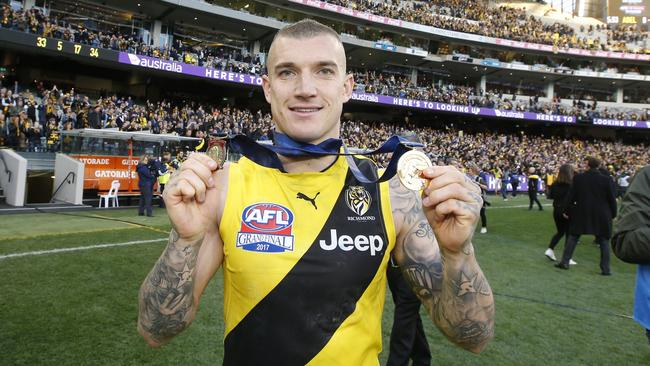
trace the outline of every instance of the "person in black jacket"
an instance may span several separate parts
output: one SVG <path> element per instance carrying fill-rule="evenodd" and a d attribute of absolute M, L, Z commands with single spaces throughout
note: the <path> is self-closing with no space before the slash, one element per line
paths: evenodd
<path fill-rule="evenodd" d="M 621 203 L 621 208 L 617 222 L 616 229 L 611 242 L 612 248 L 616 256 L 627 263 L 638 264 L 635 294 L 634 299 L 634 320 L 645 328 L 647 338 L 650 343 L 650 164 L 635 175 Z"/>
<path fill-rule="evenodd" d="M 516 197 L 518 190 L 519 182 L 519 178 L 516 172 L 517 171 L 514 171 L 510 173 L 510 183 L 512 187 L 512 197 Z"/>
<path fill-rule="evenodd" d="M 483 204 L 480 211 L 481 225 L 480 233 L 483 234 L 487 233 L 487 228 L 486 207 L 490 205 L 486 198 L 487 184 L 484 179 L 480 174 L 481 171 L 476 164 L 470 162 L 469 167 L 469 172 L 468 176 L 480 187 L 481 191 L 481 197 L 483 200 Z"/>
<path fill-rule="evenodd" d="M 387 280 L 395 306 L 394 310 L 393 323 L 390 338 L 388 359 L 385 366 L 395 366 L 408 365 L 411 360 L 413 366 L 431 365 L 431 353 L 423 327 L 422 321 L 419 311 L 421 303 L 404 277 L 399 266 L 395 265 L 392 257 L 387 267 Z"/>
<path fill-rule="evenodd" d="M 616 214 L 617 210 L 614 186 L 611 179 L 598 171 L 600 160 L 590 156 L 586 161 L 588 169 L 584 173 L 578 174 L 574 177 L 572 186 L 569 195 L 569 205 L 568 209 L 569 225 L 568 235 L 561 261 L 555 266 L 561 269 L 569 269 L 569 261 L 572 256 L 580 236 L 586 234 L 595 235 L 601 251 L 600 267 L 602 275 L 611 275 L 610 266 L 610 255 L 608 243 L 612 233 L 612 221 Z"/>
<path fill-rule="evenodd" d="M 567 236 L 569 220 L 565 216 L 565 212 L 567 208 L 569 194 L 574 174 L 574 167 L 570 164 L 563 164 L 559 169 L 558 176 L 554 183 L 549 187 L 549 196 L 548 198 L 553 200 L 553 217 L 556 228 L 556 232 L 551 239 L 548 247 L 544 254 L 551 260 L 556 261 L 554 249 L 561 238 Z"/>
<path fill-rule="evenodd" d="M 537 196 L 538 186 L 539 185 L 540 177 L 536 174 L 536 170 L 533 166 L 528 169 L 529 176 L 528 174 L 527 181 L 528 188 L 529 204 L 529 210 L 532 210 L 533 203 L 537 203 L 539 210 L 542 212 L 543 208 Z"/>
<path fill-rule="evenodd" d="M 138 184 L 141 195 L 140 195 L 138 215 L 143 216 L 146 210 L 147 216 L 152 217 L 152 208 L 153 188 L 155 181 L 155 176 L 151 172 L 149 166 L 149 158 L 147 155 L 143 155 L 140 159 L 136 169 L 139 180 Z"/>

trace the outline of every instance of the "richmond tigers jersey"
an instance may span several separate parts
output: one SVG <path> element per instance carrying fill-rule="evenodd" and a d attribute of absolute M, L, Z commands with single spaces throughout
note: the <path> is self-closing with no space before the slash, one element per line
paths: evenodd
<path fill-rule="evenodd" d="M 324 172 L 291 174 L 260 166 L 245 158 L 230 165 L 227 200 L 220 226 L 220 234 L 224 244 L 224 293 L 225 339 L 224 365 L 377 365 L 381 344 L 381 318 L 385 296 L 385 275 L 387 263 L 395 241 L 395 232 L 390 205 L 388 184 L 361 184 L 350 173 L 345 157 L 339 157 L 335 163 Z M 369 176 L 377 176 L 376 168 L 368 159 L 358 160 L 359 168 Z"/>

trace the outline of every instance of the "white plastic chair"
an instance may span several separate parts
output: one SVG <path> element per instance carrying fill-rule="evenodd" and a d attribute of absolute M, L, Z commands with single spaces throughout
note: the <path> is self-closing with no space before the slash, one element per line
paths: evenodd
<path fill-rule="evenodd" d="M 113 198 L 112 204 L 113 203 L 111 207 L 119 207 L 118 193 L 120 186 L 120 182 L 117 180 L 112 180 L 111 187 L 108 193 L 100 196 L 99 207 L 103 207 L 108 208 L 109 202 Z M 104 202 L 104 206 L 102 206 L 102 201 Z"/>

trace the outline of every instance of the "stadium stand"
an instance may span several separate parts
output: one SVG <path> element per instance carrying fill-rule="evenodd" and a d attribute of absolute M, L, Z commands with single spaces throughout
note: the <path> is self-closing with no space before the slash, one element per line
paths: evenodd
<path fill-rule="evenodd" d="M 122 93 L 109 90 L 75 90 L 73 84 L 58 90 L 51 81 L 31 83 L 23 77 L 20 84 L 13 84 L 14 79 L 2 79 L 0 120 L 2 144 L 20 150 L 39 151 L 57 151 L 61 149 L 60 130 L 87 127 L 176 134 L 187 136 L 243 133 L 262 140 L 271 138 L 271 115 L 261 99 L 253 103 L 241 97 L 241 88 L 252 88 L 220 82 L 224 96 L 231 92 L 240 95 L 225 103 L 205 102 L 194 93 L 182 98 L 144 92 Z M 351 146 L 370 148 L 390 135 L 408 130 L 420 134 L 424 141 L 429 141 L 428 154 L 442 162 L 477 162 L 485 171 L 496 172 L 500 169 L 520 170 L 532 165 L 553 172 L 561 162 L 577 163 L 587 153 L 599 154 L 612 167 L 613 173 L 633 172 L 638 164 L 649 161 L 647 143 L 628 143 L 639 140 L 638 135 L 622 129 L 562 127 L 547 123 L 545 129 L 531 134 L 523 120 L 513 128 L 488 130 L 472 125 L 481 120 L 467 112 L 462 123 L 442 122 L 459 120 L 452 107 L 446 110 L 453 118 L 436 119 L 439 113 L 430 111 L 414 111 L 408 103 L 396 107 L 401 117 L 380 118 L 384 107 L 371 111 L 362 102 L 370 99 L 355 98 L 346 117 L 344 135 Z M 494 79 L 478 87 L 475 80 L 463 82 L 463 72 L 449 68 L 450 75 L 441 75 L 437 70 L 376 62 L 377 68 L 364 67 L 361 60 L 349 59 L 356 83 L 355 92 L 361 95 L 394 96 L 393 103 L 398 99 L 418 100 L 512 112 L 531 112 L 546 116 L 569 116 L 582 123 L 597 119 L 614 120 L 617 126 L 626 127 L 624 121 L 648 121 L 648 105 L 615 103 L 611 94 L 558 86 L 552 96 L 534 83 L 516 86 Z M 234 73 L 259 76 L 264 72 L 264 48 L 273 32 L 268 33 L 265 40 L 256 46 L 245 35 L 229 38 L 231 44 L 199 41 L 191 35 L 180 32 L 168 33 L 169 43 L 155 47 L 142 28 L 88 19 L 60 9 L 20 9 L 3 1 L 0 22 L 2 28 L 94 47 Z M 528 15 L 524 10 L 463 1 L 442 2 L 332 1 L 331 3 L 418 23 L 456 30 L 475 29 L 477 20 L 489 25 L 480 29 L 485 35 L 553 44 L 559 47 L 579 47 L 620 50 L 616 42 L 644 43 L 648 34 L 640 29 L 622 27 L 615 29 L 599 25 L 575 28 L 560 22 L 551 24 Z M 647 73 L 647 65 L 604 61 L 594 62 L 577 58 L 567 63 L 571 72 L 580 70 Z M 485 59 L 495 55 L 508 62 L 545 63 L 557 67 L 557 60 L 536 54 L 496 51 L 481 47 L 471 47 L 469 52 Z M 436 54 L 441 57 L 446 52 L 458 59 L 448 62 L 463 62 L 463 49 L 453 46 Z M 255 2 L 249 9 L 238 8 L 240 2 L 212 2 L 242 11 L 238 14 L 254 13 Z M 377 34 L 389 43 L 397 33 L 382 31 Z M 417 115 L 417 123 L 399 122 L 412 113 Z M 372 32 L 372 28 L 351 26 L 351 31 Z M 194 80 L 180 74 L 174 76 L 191 84 Z M 29 75 L 27 70 L 14 70 L 14 75 Z M 637 101 L 646 102 L 650 95 L 641 94 Z M 512 69 L 523 78 L 532 74 Z M 111 70 L 112 65 L 102 64 L 102 70 Z M 256 99 L 254 92 L 249 91 L 247 99 Z M 149 78 L 159 78 L 161 74 L 147 74 Z M 516 114 L 505 114 L 505 118 L 517 118 Z M 505 27 L 505 20 L 518 26 Z M 383 54 L 378 51 L 374 58 L 380 60 Z M 593 35 L 592 41 L 579 35 Z M 20 52 L 1 48 L 6 53 Z"/>
<path fill-rule="evenodd" d="M 12 108 L 8 124 L 2 126 L 0 137 L 6 145 L 18 150 L 41 151 L 58 151 L 61 143 L 59 129 L 88 128 L 110 128 L 125 131 L 141 131 L 153 133 L 168 133 L 195 137 L 199 134 L 216 135 L 246 134 L 257 140 L 270 140 L 272 135 L 271 115 L 260 110 L 254 111 L 226 106 L 206 105 L 188 101 L 148 101 L 139 105 L 128 97 L 111 96 L 92 101 L 86 96 L 77 94 L 72 90 L 63 92 L 54 88 L 41 90 L 39 98 L 28 92 L 18 94 L 27 99 L 27 107 Z M 364 149 L 373 149 L 392 135 L 415 131 L 423 141 L 428 141 L 426 151 L 431 157 L 441 163 L 452 162 L 464 167 L 467 162 L 475 162 L 486 172 L 497 172 L 501 169 L 520 173 L 530 166 L 535 166 L 543 172 L 554 172 L 564 161 L 579 165 L 586 153 L 600 155 L 611 168 L 613 174 L 635 171 L 640 162 L 650 161 L 650 149 L 648 144 L 624 144 L 620 142 L 577 137 L 569 138 L 538 135 L 526 135 L 523 131 L 510 133 L 504 132 L 476 131 L 469 123 L 464 128 L 445 126 L 441 128 L 405 123 L 351 120 L 343 123 L 343 135 L 349 145 Z M 34 120 L 47 120 L 43 126 Z M 0 94 L 6 96 L 8 91 L 2 88 Z M 384 156 L 379 162 L 386 161 Z"/>
<path fill-rule="evenodd" d="M 603 23 L 602 33 L 600 28 L 592 28 L 590 34 L 585 34 L 584 28 L 581 33 L 569 25 L 558 22 L 547 23 L 527 13 L 526 9 L 492 4 L 487 1 L 468 1 L 464 0 L 444 1 L 423 1 L 359 0 L 354 1 L 340 0 L 330 0 L 324 2 L 356 10 L 399 20 L 467 33 L 534 43 L 552 45 L 558 48 L 576 48 L 592 50 L 614 51 L 632 53 L 647 53 L 646 47 L 637 45 L 647 39 L 647 33 L 632 27 L 623 27 L 619 29 L 610 29 Z M 225 2 L 215 2 L 221 4 Z"/>
<path fill-rule="evenodd" d="M 247 74 L 261 75 L 263 69 L 260 54 L 252 54 L 236 49 L 220 46 L 215 47 L 191 46 L 177 38 L 173 46 L 160 48 L 151 46 L 136 35 L 111 32 L 92 31 L 82 25 L 51 19 L 36 8 L 25 10 L 12 10 L 6 3 L 3 7 L 2 27 L 98 47 L 148 56 L 164 60 L 172 60 L 214 69 Z M 550 114 L 576 116 L 580 118 L 598 118 L 628 120 L 647 120 L 647 112 L 630 107 L 618 107 L 613 111 L 609 107 L 597 107 L 597 102 L 585 103 L 578 99 L 591 99 L 582 95 L 567 95 L 572 101 L 548 98 L 540 100 L 538 96 L 530 95 L 508 97 L 498 85 L 489 90 L 478 90 L 474 88 L 458 86 L 448 82 L 443 84 L 416 86 L 407 75 L 397 75 L 398 79 L 395 83 L 395 74 L 389 76 L 383 73 L 368 69 L 357 72 L 357 84 L 368 93 L 470 106 L 480 106 L 510 111 L 526 111 Z"/>

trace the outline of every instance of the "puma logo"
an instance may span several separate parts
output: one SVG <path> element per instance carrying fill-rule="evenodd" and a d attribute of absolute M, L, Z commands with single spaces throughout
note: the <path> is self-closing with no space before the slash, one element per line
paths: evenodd
<path fill-rule="evenodd" d="M 316 210 L 317 208 L 317 206 L 315 202 L 316 199 L 320 193 L 319 191 L 313 199 L 300 192 L 298 192 L 296 198 L 305 200 L 309 202 L 313 205 Z"/>

